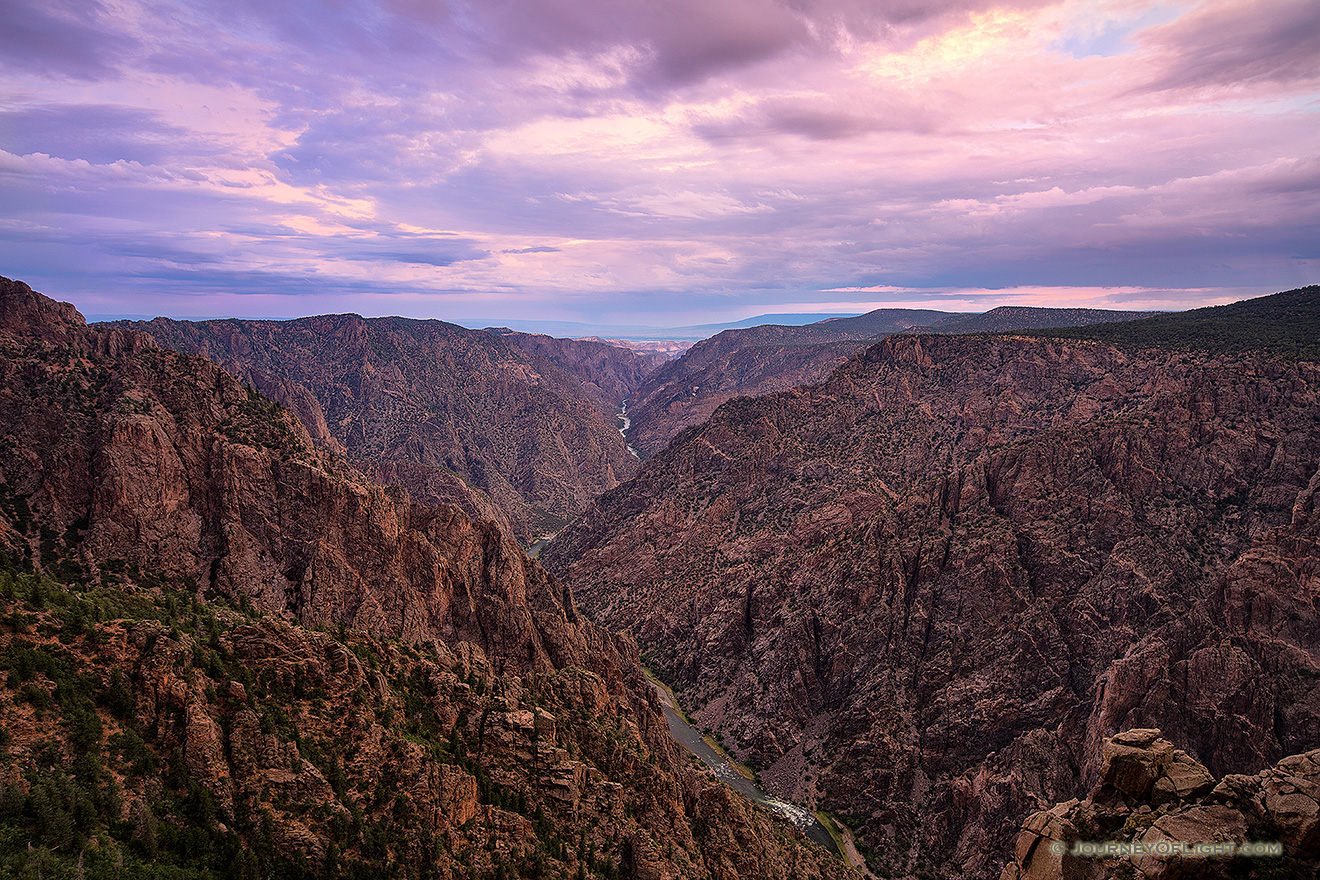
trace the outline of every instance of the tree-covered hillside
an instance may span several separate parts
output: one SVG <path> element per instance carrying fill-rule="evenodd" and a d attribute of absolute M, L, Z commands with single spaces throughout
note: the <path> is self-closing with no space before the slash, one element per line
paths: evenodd
<path fill-rule="evenodd" d="M 1224 352 L 1261 351 L 1293 359 L 1320 360 L 1320 284 L 1230 304 L 1156 316 L 1129 322 L 1025 331 L 1023 335 L 1095 340 L 1125 347 L 1186 349 Z"/>

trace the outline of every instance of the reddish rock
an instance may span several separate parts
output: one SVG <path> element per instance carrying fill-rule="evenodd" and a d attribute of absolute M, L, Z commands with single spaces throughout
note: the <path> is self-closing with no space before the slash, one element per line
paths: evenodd
<path fill-rule="evenodd" d="M 79 686 L 117 706 L 122 718 L 84 698 L 78 711 L 97 712 L 101 730 L 125 734 L 104 752 L 112 802 L 128 812 L 91 823 L 127 844 L 118 824 L 132 821 L 133 845 L 153 854 L 169 824 L 247 855 L 255 847 L 323 874 L 339 855 L 365 860 L 362 873 L 416 876 L 420 859 L 439 877 L 489 876 L 502 865 L 569 878 L 587 866 L 573 843 L 618 870 L 630 855 L 619 841 L 636 839 L 648 872 L 677 877 L 844 877 L 847 870 L 790 827 L 749 806 L 737 818 L 737 844 L 753 857 L 721 850 L 730 817 L 700 806 L 711 784 L 679 755 L 631 641 L 581 619 L 568 587 L 548 574 L 493 522 L 474 521 L 459 508 L 415 505 L 403 489 L 380 487 L 313 443 L 301 422 L 205 359 L 158 348 L 143 334 L 86 328 L 73 310 L 0 278 L 0 570 L 5 584 L 0 656 L 34 635 L 53 644 L 50 669 L 76 670 Z M 53 723 L 18 695 L 19 677 L 4 677 L 0 711 L 9 761 L 28 779 L 77 773 L 73 724 Z M 35 671 L 29 694 L 39 703 L 57 687 Z M 35 850 L 54 830 L 29 824 Z M 145 619 L 102 620 L 108 607 Z M 43 585 L 14 591 L 15 575 Z M 79 736 L 97 735 L 84 716 Z M 697 819 L 714 834 L 696 839 Z M 519 722 L 501 731 L 502 716 Z"/>
<path fill-rule="evenodd" d="M 1320 837 L 1294 833 L 1296 819 L 1305 816 L 1313 829 L 1319 809 L 1314 799 L 1270 803 L 1270 792 L 1282 787 L 1305 787 L 1316 793 L 1320 784 L 1320 750 L 1293 756 L 1254 776 L 1228 777 L 1210 794 L 1198 780 L 1197 793 L 1158 801 L 1136 796 L 1116 805 L 1109 796 L 1124 776 L 1168 778 L 1166 755 L 1175 751 L 1184 757 L 1177 762 L 1205 773 L 1204 768 L 1158 735 L 1133 753 L 1133 746 L 1118 742 L 1123 733 L 1104 740 L 1105 763 L 1103 780 L 1085 801 L 1073 800 L 1027 817 L 1017 838 L 1013 857 L 1004 869 L 1001 880 L 1089 880 L 1126 876 L 1165 880 L 1216 880 L 1236 876 L 1313 876 L 1320 861 Z M 1279 845 L 1279 853 L 1242 855 L 1240 846 L 1262 844 Z M 1134 774 L 1130 766 L 1133 761 L 1146 763 L 1146 772 Z"/>
<path fill-rule="evenodd" d="M 1320 741 L 1320 519 L 1315 500 L 1320 481 L 1320 367 L 1258 356 L 1122 351 L 1104 345 L 1015 338 L 892 336 L 850 360 L 821 385 L 725 403 L 708 422 L 681 435 L 626 487 L 606 494 L 548 549 L 544 562 L 573 583 L 578 600 L 597 620 L 631 632 L 697 715 L 758 766 L 773 789 L 853 816 L 885 868 L 981 878 L 999 874 L 1021 815 L 1086 789 L 1100 776 L 1102 737 L 1129 727 L 1159 727 L 1216 775 L 1263 766 Z M 1152 778 L 1132 779 L 1129 787 L 1143 797 Z M 1194 779 L 1169 776 L 1167 796 Z"/>
<path fill-rule="evenodd" d="M 100 325 L 117 334 L 131 328 L 151 334 L 164 347 L 209 358 L 243 382 L 297 414 L 315 445 L 362 462 L 374 478 L 398 482 L 419 502 L 459 503 L 470 515 L 486 518 L 492 501 L 500 519 L 521 540 L 556 527 L 582 510 L 594 496 L 633 475 L 636 464 L 617 429 L 612 399 L 644 371 L 643 361 L 629 351 L 599 344 L 562 340 L 521 347 L 496 335 L 438 321 L 327 315 L 288 321 L 175 321 L 168 319 Z M 466 498 L 465 484 L 479 490 L 477 498 Z"/>
<path fill-rule="evenodd" d="M 584 390 L 595 399 L 603 415 L 613 418 L 650 373 L 670 360 L 664 353 L 646 353 L 592 339 L 563 339 L 540 334 L 523 333 L 502 328 L 492 328 L 487 331 L 495 333 L 524 352 L 551 362 L 582 382 Z"/>

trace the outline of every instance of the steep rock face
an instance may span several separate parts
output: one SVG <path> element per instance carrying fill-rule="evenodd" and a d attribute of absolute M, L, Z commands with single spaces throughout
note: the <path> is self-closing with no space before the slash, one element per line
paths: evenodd
<path fill-rule="evenodd" d="M 635 404 L 630 406 L 629 443 L 648 456 L 658 453 L 682 429 L 706 421 L 720 405 L 735 397 L 766 394 L 820 381 L 867 343 L 859 341 L 807 344 L 744 344 L 735 334 L 753 331 L 726 331 L 694 346 L 683 357 L 660 369 L 637 390 Z"/>
<path fill-rule="evenodd" d="M 725 786 L 677 763 L 670 741 L 650 737 L 648 705 L 579 666 L 529 673 L 497 673 L 471 644 L 412 646 L 341 630 L 338 636 L 195 601 L 160 580 L 152 591 L 127 581 L 86 590 L 0 569 L 0 605 L 7 617 L 0 639 L 0 730 L 0 815 L 8 831 L 0 843 L 0 871 L 7 876 L 147 876 L 168 865 L 172 876 L 469 878 L 477 877 L 842 878 L 846 870 L 767 815 L 728 799 Z"/>
<path fill-rule="evenodd" d="M 405 487 L 414 502 L 427 507 L 458 506 L 472 519 L 494 522 L 506 533 L 516 536 L 519 532 L 503 508 L 497 505 L 482 491 L 466 483 L 452 472 L 442 467 L 431 466 L 409 461 L 386 461 L 371 459 L 354 459 L 350 462 L 356 469 L 382 485 L 394 485 Z"/>
<path fill-rule="evenodd" d="M 378 487 L 314 448 L 300 422 L 271 403 L 249 392 L 210 361 L 160 349 L 146 335 L 120 329 L 92 331 L 52 306 L 33 314 L 26 334 L 6 332 L 0 396 L 0 478 L 60 534 L 73 527 L 82 537 L 82 563 L 94 568 L 108 560 L 122 560 L 193 580 L 202 589 L 248 599 L 262 609 L 284 613 L 308 625 L 344 622 L 364 631 L 419 640 L 450 637 L 472 641 L 491 654 L 543 666 L 551 664 L 550 650 L 566 651 L 565 663 L 583 652 L 582 640 L 540 630 L 533 619 L 536 610 L 564 619 L 566 595 L 493 524 L 472 520 L 455 507 L 420 508 L 400 489 Z M 33 558 L 31 543 L 16 538 L 20 553 Z M 12 281 L 0 293 L 8 307 Z"/>
<path fill-rule="evenodd" d="M 365 632 L 417 641 L 470 641 L 496 663 L 531 669 L 587 663 L 610 639 L 578 626 L 567 589 L 550 578 L 492 523 L 471 520 L 454 506 L 428 508 L 412 504 L 404 490 L 376 486 L 313 446 L 299 421 L 248 391 L 207 360 L 160 349 L 143 333 L 86 329 L 78 315 L 42 298 L 14 333 L 15 321 L 4 328 L 0 402 L 0 481 L 51 533 L 77 537 L 76 561 L 93 580 L 111 561 L 155 570 L 312 626 L 346 624 Z M 11 557 L 43 565 L 49 541 L 10 530 L 3 536 Z M 6 281 L 0 289 L 4 309 L 30 295 L 25 286 Z"/>
<path fill-rule="evenodd" d="M 606 495 L 550 548 L 545 564 L 572 578 L 583 606 L 604 623 L 633 630 L 654 663 L 779 791 L 853 817 L 884 867 L 976 878 L 999 874 L 1021 815 L 1065 798 L 1098 775 L 1101 737 L 1128 726 L 1160 726 L 1219 774 L 1267 765 L 1320 740 L 1319 512 L 1320 468 L 1320 372 L 1314 364 L 1183 353 L 1127 354 L 1105 346 L 1003 338 L 893 336 L 852 359 L 821 386 L 728 403 L 708 422 L 681 435 L 625 488 Z"/>
<path fill-rule="evenodd" d="M 1013 858 L 1002 873 L 1002 880 L 1094 880 L 1122 876 L 1169 880 L 1218 880 L 1230 877 L 1314 876 L 1320 868 L 1320 749 L 1292 756 L 1257 774 L 1232 774 L 1218 782 L 1203 765 L 1162 737 L 1158 729 L 1127 730 L 1103 741 L 1104 765 L 1097 785 L 1084 800 L 1074 799 L 1028 816 L 1018 836 Z"/>
<path fill-rule="evenodd" d="M 709 783 L 685 768 L 630 641 L 580 619 L 570 594 L 492 522 L 473 521 L 456 506 L 420 507 L 400 488 L 381 488 L 313 444 L 301 422 L 203 358 L 160 349 L 148 335 L 121 328 L 89 329 L 75 310 L 3 278 L 0 296 L 0 596 L 9 606 L 6 662 L 30 680 L 3 745 L 18 749 L 23 773 L 6 778 L 30 795 L 54 772 L 102 786 L 96 767 L 79 769 L 78 754 L 118 721 L 92 722 L 85 692 L 100 692 L 110 714 L 136 712 L 125 731 L 141 787 L 122 802 L 145 840 L 154 839 L 159 803 L 180 812 L 170 820 L 183 826 L 218 812 L 246 829 L 241 847 L 263 841 L 286 858 L 326 874 L 343 821 L 388 808 L 401 838 L 387 846 L 365 831 L 358 854 L 378 874 L 404 861 L 436 856 L 434 834 L 449 833 L 458 848 L 483 843 L 518 866 L 551 857 L 561 864 L 549 876 L 572 876 L 576 864 L 561 851 L 585 819 L 615 862 L 626 855 L 638 876 L 749 877 L 746 857 L 692 841 L 696 818 L 706 816 L 717 833 L 744 833 L 752 856 L 784 876 L 839 876 L 843 871 L 792 831 L 753 811 L 711 814 Z M 551 814 L 558 844 L 547 843 L 535 817 L 475 806 L 465 743 L 493 756 L 481 771 L 513 791 L 485 804 L 501 808 L 520 791 Z M 343 741 L 361 758 L 348 775 L 373 795 L 346 796 L 331 778 L 326 752 Z M 71 728 L 68 741 L 44 743 L 40 712 L 58 704 Z M 165 801 L 137 741 L 171 764 Z M 179 808 L 177 798 L 201 798 L 174 774 L 187 772 L 208 794 L 193 807 Z M 202 598 L 239 605 L 250 620 L 208 609 Z M 365 639 L 376 658 L 365 668 L 350 648 Z M 252 689 L 282 691 L 281 700 L 254 703 Z M 469 876 L 460 859 L 439 876 Z M 419 830 L 410 823 L 419 810 L 432 817 Z M 527 738 L 555 748 L 527 753 Z M 257 677 L 225 682 L 238 667 Z M 304 627 L 339 631 L 338 640 Z"/>
<path fill-rule="evenodd" d="M 115 325 L 149 332 L 163 347 L 207 357 L 296 413 L 321 446 L 376 465 L 401 464 L 392 470 L 402 481 L 416 475 L 421 481 L 402 485 L 421 498 L 435 470 L 446 470 L 484 493 L 504 511 L 520 540 L 555 527 L 582 510 L 591 498 L 631 476 L 637 466 L 618 433 L 611 411 L 602 412 L 601 395 L 589 394 L 579 381 L 539 354 L 528 354 L 494 334 L 440 322 L 392 318 L 364 319 L 355 315 L 328 315 L 289 321 L 182 321 L 119 322 Z"/>
<path fill-rule="evenodd" d="M 524 352 L 555 364 L 566 373 L 579 379 L 587 393 L 595 399 L 603 414 L 612 418 L 648 375 L 669 359 L 663 353 L 644 353 L 594 340 L 557 338 L 541 334 L 522 333 L 504 328 L 487 328 Z"/>

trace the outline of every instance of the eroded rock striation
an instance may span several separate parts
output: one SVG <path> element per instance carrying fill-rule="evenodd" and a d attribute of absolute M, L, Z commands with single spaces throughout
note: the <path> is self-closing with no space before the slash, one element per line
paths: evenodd
<path fill-rule="evenodd" d="M 43 870 L 32 858 L 66 860 L 153 856 L 161 847 L 198 870 L 223 870 L 205 852 L 252 861 L 239 875 L 558 876 L 720 877 L 838 877 L 846 870 L 785 825 L 729 797 L 679 755 L 630 642 L 581 619 L 568 588 L 527 557 L 494 522 L 474 521 L 458 507 L 415 505 L 403 489 L 380 487 L 313 443 L 302 422 L 207 360 L 158 347 L 150 336 L 123 327 L 88 328 L 74 309 L 6 279 L 0 283 L 0 594 L 6 609 L 0 647 L 9 675 L 1 701 L 6 759 L 0 810 L 34 835 L 34 850 L 3 850 L 24 870 Z"/>
<path fill-rule="evenodd" d="M 724 404 L 709 421 L 680 435 L 625 488 L 606 494 L 550 548 L 545 564 L 573 580 L 579 601 L 596 619 L 631 631 L 697 714 L 761 769 L 770 788 L 849 816 L 874 850 L 876 869 L 982 878 L 999 876 L 1022 816 L 1073 796 L 1098 778 L 1102 738 L 1128 727 L 1159 727 L 1218 775 L 1256 769 L 1320 743 L 1320 430 L 1320 369 L 1315 364 L 1242 354 L 1120 350 L 1103 345 L 1001 337 L 893 336 L 857 355 L 821 385 Z"/>
<path fill-rule="evenodd" d="M 159 318 L 149 322 L 117 322 L 112 326 L 145 331 L 166 348 L 207 357 L 250 386 L 296 413 L 320 447 L 343 453 L 380 478 L 398 480 L 416 499 L 434 504 L 453 500 L 442 485 L 456 479 L 483 492 L 501 510 L 521 541 L 556 527 L 582 510 L 592 498 L 634 474 L 637 460 L 627 452 L 603 389 L 586 389 L 583 376 L 572 375 L 541 353 L 525 351 L 495 334 L 432 320 L 327 315 L 288 321 L 229 320 L 189 322 Z M 604 359 L 597 378 L 609 385 Z"/>

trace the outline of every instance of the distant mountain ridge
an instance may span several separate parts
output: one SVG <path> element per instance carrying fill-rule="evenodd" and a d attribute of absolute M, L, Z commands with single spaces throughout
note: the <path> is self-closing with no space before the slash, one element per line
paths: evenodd
<path fill-rule="evenodd" d="M 1040 328 L 1085 326 L 1137 320 L 1160 314 L 1152 311 L 1129 311 L 1081 308 L 1061 308 L 1018 306 L 1001 306 L 981 314 L 952 315 L 925 326 L 914 326 L 907 332 L 960 333 L 1004 332 Z"/>
<path fill-rule="evenodd" d="M 1062 321 L 1083 322 L 1120 321 L 1151 314 L 1093 309 L 1061 309 L 1007 306 L 979 315 L 908 309 L 879 309 L 857 316 L 835 318 L 800 326 L 767 325 L 725 331 L 695 345 L 679 358 L 647 377 L 636 391 L 630 407 L 633 416 L 630 443 L 645 454 L 656 454 L 684 428 L 704 421 L 724 402 L 735 397 L 771 393 L 821 381 L 856 352 L 886 335 L 906 332 L 965 333 L 1056 326 Z"/>
<path fill-rule="evenodd" d="M 662 356 L 663 360 L 657 362 L 658 364 L 674 359 L 693 344 L 689 341 L 667 340 L 659 340 L 641 341 L 590 336 L 579 338 L 585 341 L 593 341 L 630 349 L 644 356 Z"/>
<path fill-rule="evenodd" d="M 1256 351 L 1295 359 L 1320 360 L 1320 284 L 1223 305 L 1154 316 L 1122 325 L 1060 328 L 1028 331 L 1031 335 L 1100 341 L 1131 348 L 1157 348 L 1222 352 Z"/>
<path fill-rule="evenodd" d="M 727 322 L 717 322 L 695 325 L 665 326 L 627 325 L 534 319 L 494 318 L 460 319 L 454 323 L 471 328 L 500 326 L 535 335 L 548 335 L 558 338 L 615 338 L 627 341 L 651 341 L 668 340 L 692 343 L 708 337 L 723 330 L 770 324 L 796 325 L 816 322 L 823 319 L 850 316 L 825 313 L 784 313 L 780 314 L 764 314 Z"/>

